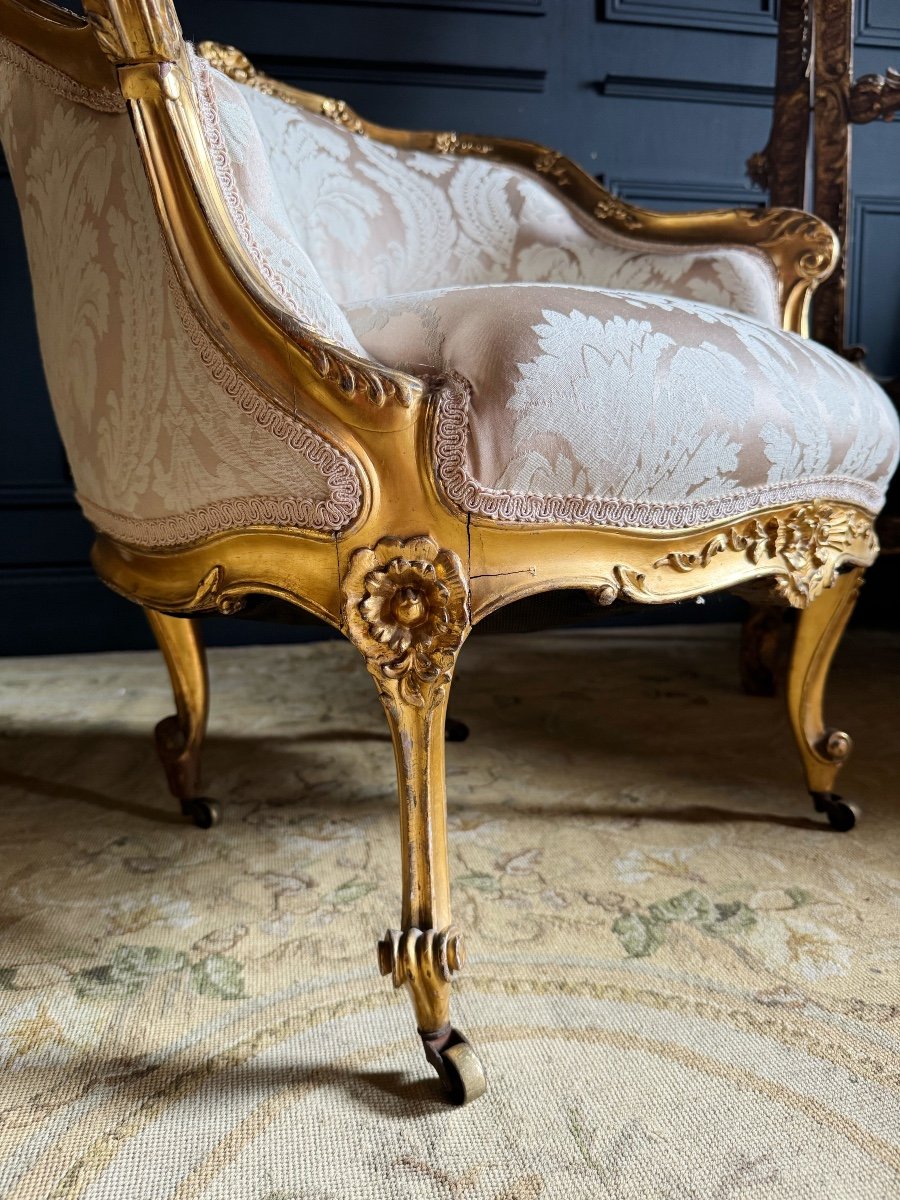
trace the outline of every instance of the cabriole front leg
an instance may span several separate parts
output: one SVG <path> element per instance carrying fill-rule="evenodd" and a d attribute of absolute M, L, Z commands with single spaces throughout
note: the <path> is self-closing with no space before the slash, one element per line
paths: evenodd
<path fill-rule="evenodd" d="M 180 801 L 182 813 L 191 818 L 199 828 L 209 828 L 220 820 L 220 805 L 200 794 L 200 756 L 208 718 L 209 691 L 205 652 L 198 621 L 193 618 L 171 616 L 145 607 L 145 613 L 168 668 L 176 706 L 176 715 L 167 717 L 158 723 L 155 733 L 156 745 L 172 795 Z"/>
<path fill-rule="evenodd" d="M 836 776 L 852 751 L 852 741 L 847 733 L 826 726 L 823 713 L 824 691 L 831 662 L 853 609 L 863 578 L 863 569 L 856 567 L 836 576 L 833 586 L 825 590 L 799 613 L 787 682 L 787 699 L 790 719 L 803 763 L 807 784 L 817 811 L 825 813 L 830 824 L 838 830 L 847 831 L 853 827 L 860 815 L 859 809 L 834 793 Z"/>
<path fill-rule="evenodd" d="M 444 741 L 447 700 L 457 654 L 469 628 L 468 594 L 459 559 L 451 551 L 441 550 L 428 536 L 405 540 L 383 539 L 373 548 L 354 552 L 344 582 L 344 614 L 346 631 L 365 657 L 389 721 L 397 770 L 401 834 L 403 903 L 400 930 L 388 930 L 378 947 L 379 967 L 399 987 L 408 987 L 426 1055 L 457 1103 L 466 1103 L 481 1095 L 485 1087 L 484 1071 L 470 1044 L 450 1023 L 451 979 L 465 961 L 462 935 L 451 922 L 445 788 Z"/>

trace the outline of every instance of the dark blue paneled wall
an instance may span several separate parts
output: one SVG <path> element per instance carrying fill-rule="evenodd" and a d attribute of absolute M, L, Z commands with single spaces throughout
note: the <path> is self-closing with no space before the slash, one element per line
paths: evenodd
<path fill-rule="evenodd" d="M 777 0 L 338 0 L 329 4 L 300 0 L 182 0 L 178 8 L 188 37 L 232 42 L 272 75 L 341 97 L 381 123 L 518 135 L 547 143 L 575 157 L 616 191 L 651 208 L 691 208 L 756 203 L 764 198 L 745 181 L 744 161 L 767 141 L 776 50 Z M 0 444 L 0 565 L 0 653 L 38 652 L 147 644 L 141 613 L 97 584 L 86 565 L 91 533 L 74 506 L 63 454 L 52 421 L 34 333 L 24 252 L 9 178 L 0 171 L 0 358 L 4 373 Z M 875 371 L 900 373 L 900 120 L 893 126 L 870 126 L 856 133 L 853 201 L 856 236 L 851 251 L 851 338 L 869 345 Z M 900 58 L 900 0 L 859 0 L 857 72 L 878 71 Z M 283 637 L 260 626 L 222 623 L 231 638 Z"/>

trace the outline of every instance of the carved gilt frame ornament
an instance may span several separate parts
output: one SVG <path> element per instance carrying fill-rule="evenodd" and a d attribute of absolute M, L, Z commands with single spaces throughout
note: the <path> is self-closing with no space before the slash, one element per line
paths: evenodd
<path fill-rule="evenodd" d="M 502 606 L 546 591 L 580 588 L 605 606 L 623 598 L 659 605 L 753 584 L 767 588 L 773 601 L 800 609 L 788 689 L 789 713 L 810 792 L 834 826 L 849 829 L 855 813 L 831 791 L 850 739 L 822 721 L 822 695 L 828 667 L 866 567 L 878 554 L 872 516 L 861 506 L 828 500 L 792 503 L 778 491 L 685 529 L 668 520 L 642 527 L 631 506 L 604 524 L 497 519 L 495 512 L 464 512 L 435 464 L 436 433 L 461 430 L 464 394 L 452 383 L 391 370 L 354 356 L 284 312 L 238 233 L 240 214 L 226 199 L 213 160 L 217 131 L 204 112 L 195 68 L 169 0 L 87 0 L 91 26 L 73 17 L 26 19 L 27 0 L 0 0 L 0 33 L 107 106 L 114 87 L 127 107 L 152 194 L 186 327 L 202 361 L 227 384 L 228 395 L 252 401 L 280 422 L 299 415 L 358 482 L 351 516 L 330 532 L 270 523 L 264 505 L 254 525 L 197 536 L 165 549 L 99 533 L 91 556 L 97 573 L 111 588 L 147 609 L 172 675 L 178 714 L 161 728 L 160 749 L 174 793 L 199 824 L 214 824 L 219 810 L 196 792 L 208 700 L 202 645 L 192 614 L 239 614 L 255 597 L 272 597 L 308 611 L 345 634 L 363 656 L 387 715 L 397 767 L 403 900 L 400 930 L 389 932 L 379 947 L 379 966 L 410 992 L 426 1055 L 458 1099 L 472 1099 L 484 1091 L 484 1075 L 472 1048 L 450 1024 L 450 979 L 463 964 L 464 946 L 450 909 L 443 743 L 448 695 L 458 655 L 472 627 Z M 233 47 L 201 43 L 204 60 L 235 79 L 337 123 L 355 135 L 430 154 L 477 155 L 516 166 L 543 179 L 592 220 L 661 245 L 739 244 L 764 258 L 779 283 L 784 329 L 802 333 L 811 292 L 833 269 L 838 243 L 826 223 L 791 209 L 661 214 L 638 208 L 611 194 L 570 160 L 533 142 L 387 129 L 367 122 L 344 103 L 270 81 Z"/>
<path fill-rule="evenodd" d="M 850 162 L 853 125 L 891 119 L 900 109 L 900 72 L 889 68 L 884 75 L 870 74 L 853 80 L 856 0 L 780 0 L 776 94 L 769 140 L 764 150 L 749 157 L 747 167 L 750 178 L 769 193 L 771 204 L 811 209 L 834 229 L 842 245 L 847 240 L 850 216 Z M 861 356 L 860 348 L 845 345 L 846 263 L 841 261 L 816 298 L 813 319 L 816 339 L 855 360 Z M 813 182 L 810 198 L 807 178 Z"/>
<path fill-rule="evenodd" d="M 344 582 L 344 618 L 348 636 L 361 651 L 379 680 L 396 684 L 401 700 L 418 708 L 433 704 L 436 690 L 449 684 L 451 670 L 470 625 L 468 593 L 460 560 L 454 552 L 440 548 L 428 535 L 403 540 L 391 537 L 382 538 L 373 549 L 361 548 L 353 552 Z"/>
<path fill-rule="evenodd" d="M 755 518 L 717 533 L 697 551 L 672 551 L 656 562 L 655 567 L 668 566 L 683 573 L 706 567 L 715 556 L 728 552 L 745 555 L 755 564 L 766 561 L 780 563 L 775 578 L 775 593 L 794 607 L 805 608 L 826 588 L 833 584 L 835 571 L 846 554 L 853 551 L 873 560 L 877 553 L 877 541 L 871 521 L 864 518 L 857 510 L 827 503 L 816 503 L 797 507 L 784 513 L 766 518 Z"/>

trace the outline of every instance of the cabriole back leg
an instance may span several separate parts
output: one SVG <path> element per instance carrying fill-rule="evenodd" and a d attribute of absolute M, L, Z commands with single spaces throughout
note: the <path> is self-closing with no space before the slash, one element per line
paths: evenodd
<path fill-rule="evenodd" d="M 858 808 L 842 800 L 833 790 L 837 774 L 852 750 L 852 741 L 847 733 L 826 727 L 823 714 L 824 691 L 831 662 L 853 609 L 864 575 L 863 568 L 853 568 L 836 576 L 833 586 L 827 589 L 799 614 L 787 680 L 787 700 L 790 719 L 803 763 L 807 784 L 817 811 L 824 812 L 833 828 L 843 831 L 851 830 L 860 814 Z"/>
<path fill-rule="evenodd" d="M 208 719 L 209 691 L 205 651 L 198 621 L 194 618 L 170 616 L 151 609 L 144 609 L 168 669 L 176 705 L 176 715 L 164 718 L 156 727 L 155 735 L 157 751 L 164 767 L 170 791 L 180 801 L 182 813 L 190 817 L 199 828 L 209 828 L 220 821 L 220 804 L 200 795 L 200 756 Z"/>
<path fill-rule="evenodd" d="M 444 767 L 444 738 L 447 701 L 457 654 L 469 630 L 467 589 L 458 557 L 450 551 L 442 550 L 427 536 L 405 540 L 383 538 L 375 548 L 355 551 L 344 582 L 344 613 L 346 633 L 364 655 L 390 724 L 396 764 L 400 807 L 403 904 L 400 930 L 389 930 L 377 947 L 381 973 L 391 976 L 395 987 L 408 987 L 426 1055 L 457 1103 L 470 1102 L 486 1089 L 483 1069 L 471 1045 L 450 1023 L 451 976 L 465 963 L 462 936 L 451 920 Z"/>
<path fill-rule="evenodd" d="M 743 689 L 749 696 L 774 696 L 779 689 L 784 659 L 783 654 L 787 609 L 770 604 L 754 604 L 743 622 L 740 647 L 740 676 Z"/>

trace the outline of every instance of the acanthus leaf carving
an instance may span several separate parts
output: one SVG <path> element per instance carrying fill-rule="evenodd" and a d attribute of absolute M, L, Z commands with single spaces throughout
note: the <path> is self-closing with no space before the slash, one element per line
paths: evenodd
<path fill-rule="evenodd" d="M 862 124 L 881 119 L 887 121 L 891 121 L 895 113 L 900 111 L 900 71 L 889 68 L 885 75 L 870 74 L 862 76 L 852 85 L 849 98 L 850 118 L 854 123 Z"/>
<path fill-rule="evenodd" d="M 178 57 L 183 44 L 181 28 L 174 8 L 169 0 L 117 0 L 116 4 L 108 0 L 83 0 L 83 9 L 92 26 L 99 45 L 109 59 L 117 63 L 173 61 Z"/>
<path fill-rule="evenodd" d="M 830 227 L 823 221 L 812 214 L 790 209 L 762 209 L 745 211 L 750 224 L 759 228 L 762 236 L 757 244 L 763 248 L 775 251 L 787 250 L 796 273 L 803 280 L 818 281 L 827 273 L 838 257 L 838 243 Z"/>
<path fill-rule="evenodd" d="M 492 147 L 488 142 L 463 136 L 451 131 L 438 132 L 433 135 L 432 146 L 435 151 L 442 154 L 482 154 L 487 155 L 492 153 Z"/>
<path fill-rule="evenodd" d="M 642 223 L 640 217 L 633 207 L 619 197 L 615 196 L 610 193 L 598 200 L 594 206 L 594 214 L 600 221 L 610 221 L 630 230 L 639 229 Z"/>
<path fill-rule="evenodd" d="M 245 589 L 229 588 L 225 586 L 226 571 L 222 565 L 216 564 L 203 576 L 189 600 L 178 607 L 181 612 L 200 612 L 215 609 L 224 615 L 231 615 L 243 609 L 246 603 Z"/>
<path fill-rule="evenodd" d="M 684 573 L 708 566 L 715 557 L 728 551 L 744 555 L 755 565 L 766 562 L 776 566 L 776 593 L 794 607 L 804 608 L 833 582 L 835 570 L 844 554 L 854 549 L 870 561 L 877 555 L 877 543 L 872 522 L 858 511 L 836 504 L 817 502 L 800 506 L 785 513 L 760 519 L 755 518 L 717 533 L 695 551 L 671 551 L 653 564 L 657 569 L 666 567 Z"/>

